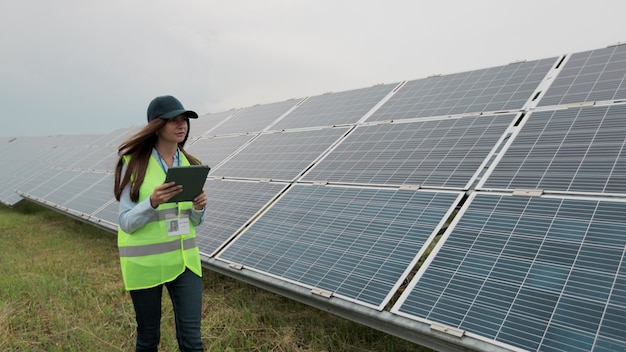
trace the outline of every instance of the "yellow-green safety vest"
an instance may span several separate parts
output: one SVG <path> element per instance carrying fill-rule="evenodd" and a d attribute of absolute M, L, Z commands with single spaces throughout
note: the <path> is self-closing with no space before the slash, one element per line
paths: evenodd
<path fill-rule="evenodd" d="M 189 224 L 190 230 L 189 234 L 178 236 L 168 236 L 168 219 L 179 214 L 190 214 L 193 205 L 192 201 L 191 202 L 165 203 L 158 206 L 156 212 L 146 225 L 129 234 L 125 232 L 118 226 L 118 244 L 122 275 L 126 290 L 134 290 L 150 288 L 173 280 L 188 268 L 198 276 L 202 276 L 202 267 L 193 224 Z M 164 182 L 166 175 L 160 164 L 154 157 L 150 157 L 145 177 L 139 191 L 139 202 L 148 198 L 156 187 Z M 182 152 L 181 155 L 180 166 L 186 166 L 191 165 Z M 128 163 L 128 157 L 124 157 L 124 161 Z"/>

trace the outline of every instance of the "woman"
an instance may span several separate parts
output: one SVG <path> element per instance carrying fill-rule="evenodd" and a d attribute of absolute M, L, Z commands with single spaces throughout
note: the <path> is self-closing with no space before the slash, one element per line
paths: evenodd
<path fill-rule="evenodd" d="M 184 146 L 189 134 L 189 118 L 199 117 L 195 112 L 184 109 L 183 105 L 174 96 L 160 96 L 150 102 L 147 112 L 148 125 L 119 146 L 119 158 L 115 171 L 114 195 L 120 203 L 119 214 L 118 243 L 123 280 L 126 288 L 130 293 L 135 310 L 137 325 L 136 351 L 157 351 L 160 337 L 161 299 L 164 285 L 168 290 L 174 309 L 178 345 L 181 351 L 203 351 L 200 332 L 202 305 L 202 269 L 195 237 L 195 226 L 201 225 L 207 200 L 206 194 L 202 192 L 192 202 L 168 203 L 168 200 L 182 191 L 182 186 L 164 182 L 168 167 L 200 164 L 199 160 L 186 152 Z M 178 228 L 174 231 L 167 226 L 175 219 Z M 189 229 L 188 233 L 181 234 L 180 228 Z"/>

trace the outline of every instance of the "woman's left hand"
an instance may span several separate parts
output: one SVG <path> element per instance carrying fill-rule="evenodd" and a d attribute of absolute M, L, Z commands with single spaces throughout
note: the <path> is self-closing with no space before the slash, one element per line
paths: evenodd
<path fill-rule="evenodd" d="M 201 210 L 206 206 L 207 202 L 207 197 L 204 191 L 204 189 L 201 194 L 195 197 L 193 201 L 193 206 L 195 210 Z"/>

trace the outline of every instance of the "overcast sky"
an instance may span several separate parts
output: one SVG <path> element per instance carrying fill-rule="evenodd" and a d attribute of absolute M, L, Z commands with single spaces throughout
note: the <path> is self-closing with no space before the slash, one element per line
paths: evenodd
<path fill-rule="evenodd" d="M 179 98 L 186 107 L 201 114 L 322 94 L 427 77 L 433 74 L 448 74 L 502 65 L 519 60 L 532 60 L 601 48 L 626 40 L 626 0 L 472 0 L 442 0 L 432 1 L 410 0 L 170 0 L 0 0 L 0 137 L 35 136 L 66 134 L 106 134 L 117 129 L 145 124 L 148 101 L 157 95 L 172 94 Z"/>

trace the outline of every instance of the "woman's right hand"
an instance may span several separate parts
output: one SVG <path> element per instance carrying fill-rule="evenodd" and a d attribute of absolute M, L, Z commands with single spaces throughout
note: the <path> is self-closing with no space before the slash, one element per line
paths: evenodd
<path fill-rule="evenodd" d="M 160 204 L 166 203 L 170 199 L 176 195 L 182 192 L 182 185 L 175 185 L 175 182 L 167 182 L 169 183 L 164 183 L 155 188 L 153 192 L 150 197 L 150 202 L 152 207 L 156 209 Z"/>

